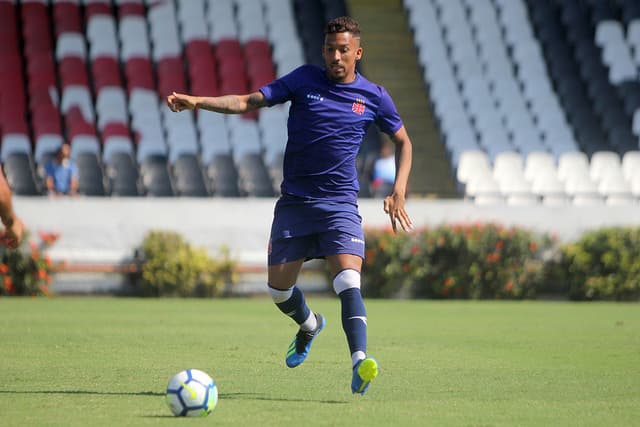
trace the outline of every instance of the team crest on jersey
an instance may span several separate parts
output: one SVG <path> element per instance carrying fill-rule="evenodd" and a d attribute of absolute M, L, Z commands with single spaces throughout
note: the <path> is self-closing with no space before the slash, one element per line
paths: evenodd
<path fill-rule="evenodd" d="M 356 98 L 355 102 L 352 105 L 352 111 L 357 114 L 360 115 L 364 114 L 366 108 L 365 107 L 365 100 L 362 98 Z"/>

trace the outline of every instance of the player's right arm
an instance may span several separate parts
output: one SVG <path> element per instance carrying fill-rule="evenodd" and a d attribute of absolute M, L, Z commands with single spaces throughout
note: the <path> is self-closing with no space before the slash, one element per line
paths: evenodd
<path fill-rule="evenodd" d="M 263 93 L 258 91 L 250 94 L 242 95 L 228 95 L 217 97 L 201 97 L 175 93 L 167 97 L 167 103 L 170 109 L 175 112 L 179 112 L 185 110 L 191 110 L 198 108 L 225 114 L 240 114 L 248 112 L 264 107 L 268 105 L 267 101 Z"/>
<path fill-rule="evenodd" d="M 11 248 L 17 247 L 23 238 L 24 226 L 22 222 L 13 211 L 12 198 L 11 190 L 5 178 L 4 174 L 0 170 L 0 218 L 5 228 L 4 232 L 0 232 L 0 243 L 4 243 Z"/>

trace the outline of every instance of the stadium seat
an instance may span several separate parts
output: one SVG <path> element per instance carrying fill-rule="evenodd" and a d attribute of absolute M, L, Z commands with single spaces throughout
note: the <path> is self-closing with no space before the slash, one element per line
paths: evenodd
<path fill-rule="evenodd" d="M 272 182 L 269 173 L 265 166 L 261 154 L 245 154 L 240 160 L 238 165 L 239 185 L 242 194 L 252 197 L 270 197 L 274 195 Z"/>
<path fill-rule="evenodd" d="M 131 197 L 139 196 L 141 194 L 139 186 L 139 175 L 137 167 L 131 155 L 123 151 L 115 151 L 110 155 L 105 157 L 106 176 L 108 177 L 110 192 L 112 196 Z"/>
<path fill-rule="evenodd" d="M 182 154 L 172 164 L 173 173 L 175 180 L 176 194 L 180 196 L 193 197 L 205 197 L 210 194 L 206 186 L 204 177 L 199 159 L 196 155 Z"/>
<path fill-rule="evenodd" d="M 0 160 L 4 163 L 10 154 L 19 153 L 30 154 L 32 149 L 30 140 L 27 134 L 19 134 L 5 133 L 2 137 L 2 144 L 0 148 Z"/>
<path fill-rule="evenodd" d="M 166 156 L 160 155 L 149 155 L 145 157 L 140 165 L 140 173 L 144 194 L 148 196 L 157 197 L 170 197 L 175 195 Z"/>
<path fill-rule="evenodd" d="M 105 196 L 104 177 L 101 164 L 97 153 L 86 151 L 76 151 L 74 158 L 78 168 L 78 193 L 87 196 Z"/>
<path fill-rule="evenodd" d="M 238 186 L 238 173 L 232 157 L 230 154 L 216 154 L 207 167 L 207 175 L 210 181 L 210 185 L 213 191 L 214 196 L 227 197 L 240 197 L 240 192 Z"/>
<path fill-rule="evenodd" d="M 30 153 L 21 152 L 11 152 L 3 161 L 3 169 L 8 183 L 10 187 L 15 195 L 36 196 L 41 194 L 41 188 L 36 178 L 35 169 Z"/>

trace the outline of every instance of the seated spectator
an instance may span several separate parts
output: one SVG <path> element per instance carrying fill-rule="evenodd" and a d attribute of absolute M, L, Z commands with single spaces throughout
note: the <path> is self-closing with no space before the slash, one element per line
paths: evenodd
<path fill-rule="evenodd" d="M 78 186 L 78 169 L 74 161 L 70 157 L 70 144 L 64 143 L 58 150 L 55 157 L 45 165 L 45 183 L 49 194 L 54 195 L 73 195 L 77 194 Z"/>
<path fill-rule="evenodd" d="M 373 166 L 371 187 L 373 197 L 379 198 L 383 198 L 391 194 L 395 178 L 396 168 L 394 150 L 394 146 L 392 142 L 386 139 L 384 139 L 381 146 L 380 157 L 375 161 Z"/>

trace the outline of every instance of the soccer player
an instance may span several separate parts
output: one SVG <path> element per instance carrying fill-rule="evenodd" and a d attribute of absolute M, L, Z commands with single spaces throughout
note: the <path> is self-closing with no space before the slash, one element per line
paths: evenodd
<path fill-rule="evenodd" d="M 364 236 L 357 204 L 358 183 L 356 165 L 356 156 L 367 128 L 374 121 L 384 133 L 389 134 L 396 147 L 397 169 L 392 193 L 384 199 L 384 210 L 389 216 L 394 232 L 398 225 L 406 231 L 413 227 L 405 208 L 405 194 L 411 165 L 412 145 L 392 100 L 384 88 L 369 81 L 356 71 L 356 63 L 362 56 L 358 22 L 349 17 L 339 17 L 326 24 L 323 52 L 326 68 L 304 65 L 250 94 L 215 97 L 199 97 L 173 93 L 166 99 L 172 111 L 199 108 L 221 113 L 236 114 L 291 101 L 288 123 L 288 139 L 285 150 L 281 195 L 275 207 L 268 252 L 268 289 L 277 307 L 300 326 L 286 354 L 286 364 L 293 369 L 306 359 L 313 341 L 325 325 L 324 316 L 309 309 L 302 291 L 296 285 L 299 272 L 304 261 L 312 258 L 326 258 L 333 280 L 333 287 L 341 301 L 343 327 L 351 354 L 352 368 L 351 392 L 364 394 L 378 373 L 378 362 L 366 353 L 367 317 L 360 290 L 360 275 L 364 254 Z"/>
<path fill-rule="evenodd" d="M 12 193 L 4 175 L 4 173 L 0 172 L 0 218 L 5 228 L 4 231 L 0 232 L 0 243 L 4 244 L 11 248 L 16 248 L 22 240 L 24 231 L 24 225 L 20 218 L 14 213 L 12 199 Z"/>

